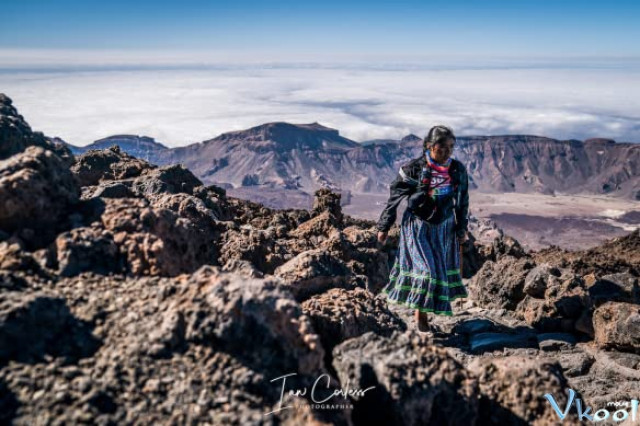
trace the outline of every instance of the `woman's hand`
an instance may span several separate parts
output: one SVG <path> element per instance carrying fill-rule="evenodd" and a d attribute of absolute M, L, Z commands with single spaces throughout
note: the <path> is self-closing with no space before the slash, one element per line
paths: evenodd
<path fill-rule="evenodd" d="M 387 238 L 388 234 L 388 233 L 383 231 L 379 231 L 377 235 L 377 237 L 378 241 L 382 244 L 384 244 Z"/>
<path fill-rule="evenodd" d="M 468 239 L 468 233 L 466 230 L 463 235 L 456 237 L 458 238 L 458 242 L 461 244 L 465 243 Z"/>

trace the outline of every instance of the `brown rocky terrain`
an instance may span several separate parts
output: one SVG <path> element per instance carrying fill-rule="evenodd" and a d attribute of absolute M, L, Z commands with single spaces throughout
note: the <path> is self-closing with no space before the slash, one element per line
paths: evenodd
<path fill-rule="evenodd" d="M 0 119 L 0 199 L 0 424 L 91 424 L 490 425 L 553 425 L 560 420 L 544 394 L 551 394 L 564 410 L 570 389 L 594 412 L 611 402 L 632 400 L 640 389 L 639 231 L 590 250 L 571 252 L 555 248 L 530 253 L 489 221 L 472 219 L 472 237 L 464 252 L 464 276 L 471 298 L 455 303 L 456 316 L 435 318 L 439 331 L 429 334 L 417 332 L 410 310 L 387 304 L 382 293 L 397 244 L 398 228 L 394 226 L 385 245 L 377 244 L 374 222 L 344 215 L 340 195 L 326 188 L 315 192 L 313 208 L 277 210 L 229 196 L 223 188 L 204 184 L 184 166 L 155 166 L 115 148 L 88 151 L 78 157 L 44 142 L 22 121 Z M 565 424 L 579 423 L 574 402 Z"/>

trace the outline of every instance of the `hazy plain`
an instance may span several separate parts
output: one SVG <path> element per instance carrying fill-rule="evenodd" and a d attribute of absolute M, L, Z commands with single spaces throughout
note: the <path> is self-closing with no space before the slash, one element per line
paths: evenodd
<path fill-rule="evenodd" d="M 492 194 L 470 191 L 470 213 L 478 217 L 492 219 L 508 234 L 519 240 L 526 248 L 536 250 L 553 244 L 568 249 L 583 249 L 597 245 L 604 240 L 629 233 L 640 226 L 640 202 L 595 195 L 555 195 L 508 193 Z M 377 220 L 387 200 L 387 195 L 352 194 L 351 203 L 343 208 L 344 213 L 357 217 Z M 399 223 L 406 205 L 404 201 L 398 209 L 397 222 Z"/>

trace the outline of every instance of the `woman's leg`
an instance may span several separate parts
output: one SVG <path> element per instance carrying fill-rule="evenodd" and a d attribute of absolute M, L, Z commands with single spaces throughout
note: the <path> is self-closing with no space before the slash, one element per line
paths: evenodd
<path fill-rule="evenodd" d="M 429 321 L 427 312 L 422 312 L 417 309 L 416 308 L 414 315 L 416 324 L 419 331 L 428 331 L 430 330 L 429 325 Z"/>

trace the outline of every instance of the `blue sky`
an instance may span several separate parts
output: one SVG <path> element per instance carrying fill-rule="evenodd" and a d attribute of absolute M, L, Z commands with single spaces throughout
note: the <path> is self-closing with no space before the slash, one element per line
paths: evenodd
<path fill-rule="evenodd" d="M 562 139 L 604 137 L 640 143 L 640 2 L 636 1 L 400 1 L 333 1 L 306 3 L 299 1 L 155 1 L 0 0 L 0 92 L 6 93 L 33 128 L 81 146 L 114 134 L 130 133 L 153 137 L 171 147 L 202 141 L 227 131 L 238 130 L 272 121 L 299 123 L 320 122 L 355 140 L 402 137 L 411 132 L 423 136 L 433 124 L 448 124 L 460 135 L 528 134 Z"/>
<path fill-rule="evenodd" d="M 2 24 L 0 28 L 0 48 L 164 49 L 225 50 L 252 52 L 262 50 L 292 54 L 312 51 L 322 53 L 360 53 L 426 55 L 432 54 L 518 56 L 640 56 L 640 1 L 494 1 L 335 1 L 313 2 L 291 1 L 162 1 L 12 0 L 1 0 Z"/>

